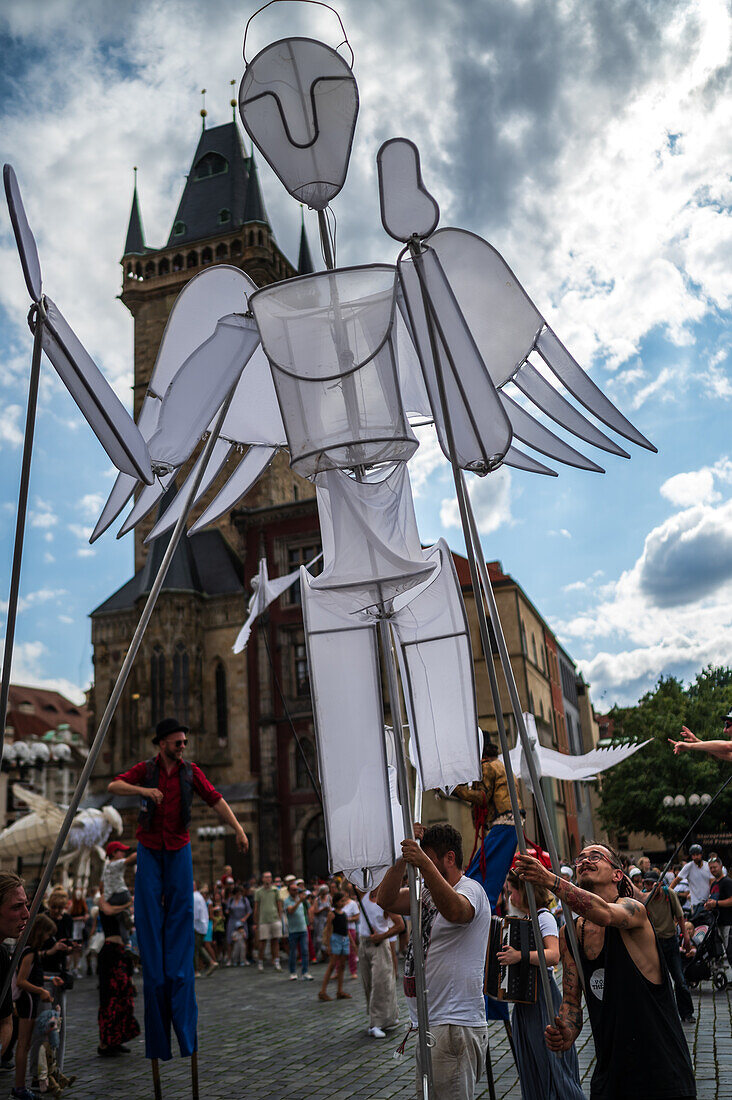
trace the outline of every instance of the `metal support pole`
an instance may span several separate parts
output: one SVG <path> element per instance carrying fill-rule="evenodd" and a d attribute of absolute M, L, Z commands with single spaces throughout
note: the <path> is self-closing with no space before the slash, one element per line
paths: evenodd
<path fill-rule="evenodd" d="M 3 756 L 3 738 L 8 704 L 21 569 L 30 475 L 41 361 L 43 327 L 46 311 L 41 303 L 34 307 L 36 311 L 36 319 L 30 375 L 16 524 L 10 588 L 7 613 L 0 694 L 0 764 Z"/>
<path fill-rule="evenodd" d="M 168 545 L 153 583 L 100 724 L 93 741 L 60 830 L 32 901 L 28 921 L 16 945 L 0 995 L 0 1004 L 5 997 L 60 855 L 107 734 L 151 617 L 170 565 L 184 529 L 188 513 L 193 503 L 214 445 L 227 412 L 236 387 L 234 383 L 221 409 L 214 427 L 204 447 L 197 475 L 193 478 L 184 506 L 174 528 Z"/>
<path fill-rule="evenodd" d="M 487 603 L 507 687 L 524 755 L 528 765 L 535 802 L 547 844 L 554 874 L 559 878 L 561 865 L 551 823 L 541 787 L 540 780 L 530 748 L 516 683 L 493 589 L 483 555 L 474 514 L 463 471 L 460 475 L 471 537 L 483 590 Z M 572 911 L 566 902 L 560 898 L 565 919 L 566 935 L 576 963 L 581 984 L 584 991 L 584 973 L 580 958 Z"/>
<path fill-rule="evenodd" d="M 417 876 L 415 867 L 408 863 L 407 870 L 409 890 L 418 1024 L 418 1036 L 423 1098 L 428 1100 L 431 1095 L 432 1081 L 431 1055 L 428 1037 L 429 1022 L 426 989 L 424 956 L 422 951 L 420 902 L 417 891 Z M 403 736 L 403 719 L 390 626 L 382 618 L 379 622 L 379 634 L 386 670 L 394 738 L 397 778 L 405 837 L 414 840 L 414 832 Z"/>
<path fill-rule="evenodd" d="M 485 663 L 488 676 L 506 774 L 519 852 L 523 855 L 527 854 L 520 813 L 518 798 L 503 717 L 502 708 L 479 579 L 466 504 L 461 470 L 457 462 L 453 429 L 446 396 L 442 367 L 431 310 L 431 304 L 424 279 L 419 245 L 410 243 L 410 250 L 419 280 L 434 365 L 447 445 L 465 542 Z M 533 886 L 528 880 L 525 884 L 529 912 L 534 932 L 539 963 L 539 974 L 549 1023 L 553 1022 L 555 1014 Z"/>

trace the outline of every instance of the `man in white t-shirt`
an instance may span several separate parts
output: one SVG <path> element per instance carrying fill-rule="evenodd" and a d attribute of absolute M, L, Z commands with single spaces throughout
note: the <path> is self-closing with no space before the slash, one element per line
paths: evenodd
<path fill-rule="evenodd" d="M 415 823 L 415 839 L 402 841 L 403 855 L 387 873 L 378 889 L 377 902 L 387 911 L 404 914 L 409 912 L 409 891 L 401 886 L 408 862 L 421 872 L 423 878 L 421 924 L 425 960 L 429 1029 L 436 1041 L 432 1048 L 433 1100 L 473 1100 L 476 1086 L 484 1070 L 488 1039 L 483 992 L 484 968 L 490 929 L 491 906 L 481 885 L 463 875 L 462 837 L 451 825 L 434 825 L 427 828 Z M 410 940 L 404 967 L 404 987 L 412 1023 L 417 1024 L 413 948 Z M 421 1072 L 417 1048 L 417 1084 L 420 1092 Z"/>
<path fill-rule="evenodd" d="M 673 884 L 675 886 L 682 880 L 686 880 L 689 887 L 692 919 L 708 899 L 713 878 L 708 862 L 703 859 L 703 851 L 700 844 L 692 844 L 689 850 L 691 860 L 682 867 Z"/>
<path fill-rule="evenodd" d="M 369 893 L 358 892 L 360 917 L 358 926 L 359 936 L 359 971 L 365 994 L 369 1023 L 368 1033 L 371 1038 L 385 1038 L 387 1031 L 397 1026 L 399 1021 L 396 988 L 396 980 L 389 940 L 405 929 L 402 916 L 386 913 L 376 902 L 376 890 Z"/>

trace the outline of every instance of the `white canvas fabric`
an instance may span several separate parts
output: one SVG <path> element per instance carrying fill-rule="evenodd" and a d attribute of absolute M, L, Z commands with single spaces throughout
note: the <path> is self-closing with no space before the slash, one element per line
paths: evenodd
<path fill-rule="evenodd" d="M 43 324 L 42 341 L 43 349 L 102 446 L 117 469 L 149 484 L 154 481 L 147 446 L 133 420 L 54 302 L 46 296 L 45 300 L 47 319 Z"/>
<path fill-rule="evenodd" d="M 383 143 L 377 154 L 381 219 L 386 232 L 395 239 L 405 242 L 415 235 L 421 239 L 428 237 L 437 227 L 440 214 L 438 205 L 422 183 L 419 153 L 416 145 L 407 139 L 395 138 Z"/>
<path fill-rule="evenodd" d="M 341 55 L 323 43 L 305 38 L 279 40 L 267 46 L 247 65 L 239 90 L 239 110 L 245 129 L 290 194 L 299 201 L 314 209 L 323 210 L 343 186 L 347 172 L 359 104 L 357 85 L 350 68 Z"/>
<path fill-rule="evenodd" d="M 186 505 L 190 486 L 200 472 L 203 452 L 198 457 L 187 477 L 166 509 L 144 540 L 146 545 L 172 528 L 179 518 Z M 233 444 L 227 439 L 218 438 L 214 443 L 209 459 L 194 498 L 190 505 L 191 509 L 206 493 L 225 465 L 233 448 Z"/>
<path fill-rule="evenodd" d="M 480 777 L 480 748 L 471 644 L 467 617 L 452 555 L 446 542 L 442 540 L 423 552 L 425 561 L 437 564 L 432 576 L 419 587 L 396 598 L 390 624 L 398 643 L 397 651 L 411 734 L 411 744 L 422 789 L 451 788 L 460 783 L 471 782 Z"/>
<path fill-rule="evenodd" d="M 555 460 L 574 467 L 598 473 L 604 473 L 603 468 L 562 440 L 537 420 L 525 409 L 502 391 L 500 400 L 512 427 L 515 437 L 526 445 Z"/>
<path fill-rule="evenodd" d="M 362 888 L 377 883 L 395 860 L 395 848 L 383 724 L 383 707 L 375 625 L 356 620 L 342 609 L 331 593 L 314 591 L 308 571 L 302 568 L 300 576 L 309 670 L 316 730 L 319 771 L 331 872 L 341 871 Z"/>
<path fill-rule="evenodd" d="M 36 243 L 26 215 L 16 174 L 12 166 L 6 163 L 3 168 L 3 176 L 5 192 L 12 226 L 29 295 L 34 302 L 40 303 L 42 295 L 42 278 L 40 262 Z"/>
<path fill-rule="evenodd" d="M 418 444 L 409 426 L 401 398 L 393 332 L 394 310 L 394 269 L 386 264 L 357 268 L 347 268 L 289 280 L 259 290 L 250 301 L 270 364 L 294 469 L 307 478 L 329 468 L 348 468 L 409 459 Z"/>
<path fill-rule="evenodd" d="M 259 343 L 259 335 L 254 320 L 241 314 L 231 314 L 220 318 L 212 334 L 188 358 L 174 377 L 164 395 L 155 432 L 148 443 L 151 460 L 156 469 L 170 470 L 184 464 L 229 392 L 236 383 L 243 369 Z"/>
<path fill-rule="evenodd" d="M 165 492 L 176 479 L 177 471 L 157 477 L 153 484 L 149 486 L 143 486 L 133 506 L 117 534 L 117 538 L 121 538 L 136 527 L 139 522 L 160 502 Z"/>
<path fill-rule="evenodd" d="M 248 494 L 270 464 L 277 452 L 276 448 L 252 446 L 247 452 L 217 495 L 189 530 L 188 534 L 192 535 L 208 526 L 227 513 L 243 498 Z"/>
<path fill-rule="evenodd" d="M 270 580 L 266 558 L 261 558 L 259 564 L 257 576 L 253 578 L 252 583 L 253 592 L 248 607 L 248 616 L 239 633 L 232 648 L 234 653 L 239 653 L 245 648 L 250 636 L 253 625 L 258 616 L 276 599 L 299 579 L 300 573 L 299 569 L 283 576 Z"/>
<path fill-rule="evenodd" d="M 341 606 L 352 613 L 373 607 L 383 611 L 397 594 L 413 587 L 434 571 L 435 562 L 426 562 L 422 554 L 406 464 L 398 463 L 386 476 L 379 474 L 380 480 L 369 480 L 359 483 L 341 471 L 329 471 L 318 478 L 317 499 L 324 558 L 323 572 L 311 582 L 314 590 L 338 592 Z"/>
<path fill-rule="evenodd" d="M 536 349 L 549 367 L 570 393 L 593 414 L 610 428 L 637 445 L 656 452 L 656 448 L 627 420 L 582 369 L 567 350 L 550 327 L 546 326 L 538 335 L 536 341 Z"/>
<path fill-rule="evenodd" d="M 239 444 L 254 445 L 286 446 L 286 437 L 268 360 L 260 343 L 255 350 L 243 371 L 225 418 L 221 431 L 221 436 Z"/>
<path fill-rule="evenodd" d="M 633 755 L 648 744 L 650 740 L 635 744 L 629 744 L 606 748 L 600 748 L 578 755 L 559 753 L 540 744 L 533 713 L 523 713 L 530 747 L 539 775 L 569 781 L 582 781 L 595 779 L 596 775 L 612 767 Z M 520 740 L 510 753 L 511 763 L 514 771 L 531 788 L 530 774 L 525 758 Z"/>
<path fill-rule="evenodd" d="M 89 540 L 91 544 L 102 535 L 114 521 L 132 496 L 139 483 L 139 479 L 129 474 L 119 472 Z M 148 393 L 144 398 L 137 424 L 139 430 L 144 440 L 148 441 L 156 426 L 159 409 L 159 401 Z"/>
<path fill-rule="evenodd" d="M 461 467 L 483 475 L 500 462 L 511 444 L 512 431 L 493 382 L 475 344 L 471 333 L 435 252 L 430 247 L 415 261 L 406 255 L 399 261 L 399 272 L 409 316 L 409 325 L 419 356 L 441 447 L 448 458 L 449 447 L 441 405 L 438 376 L 423 298 L 423 290 L 416 269 L 418 262 L 424 281 L 435 338 L 435 349 L 444 382 L 445 397 L 453 431 L 457 461 Z M 449 359 L 456 365 L 454 371 Z"/>

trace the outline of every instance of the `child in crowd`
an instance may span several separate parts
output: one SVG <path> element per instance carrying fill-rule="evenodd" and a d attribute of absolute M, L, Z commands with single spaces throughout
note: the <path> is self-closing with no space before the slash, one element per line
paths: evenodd
<path fill-rule="evenodd" d="M 337 977 L 337 999 L 350 999 L 351 995 L 343 991 L 343 982 L 345 963 L 349 955 L 350 943 L 348 932 L 348 917 L 344 910 L 349 898 L 343 893 L 337 892 L 332 895 L 332 909 L 328 914 L 323 936 L 323 942 L 329 952 L 329 959 L 318 998 L 324 1002 L 332 999 L 327 992 L 328 981 L 335 970 Z"/>
<path fill-rule="evenodd" d="M 108 904 L 115 906 L 127 905 L 132 898 L 125 879 L 126 868 L 137 860 L 137 854 L 130 847 L 118 841 L 111 841 L 106 846 L 105 850 L 107 858 L 104 864 L 102 878 L 103 891 L 104 897 Z M 129 942 L 129 932 L 131 925 L 131 916 L 128 909 L 120 915 L 120 932 L 124 942 Z"/>
<path fill-rule="evenodd" d="M 18 1040 L 15 1058 L 15 1085 L 10 1095 L 17 1100 L 34 1100 L 35 1093 L 26 1087 L 27 1061 L 34 1025 L 42 1001 L 44 1006 L 52 1004 L 52 995 L 44 984 L 44 944 L 58 932 L 55 922 L 45 914 L 39 914 L 34 922 L 16 974 L 13 979 L 13 999 L 18 1021 Z M 59 977 L 54 977 L 54 983 L 64 984 Z"/>
<path fill-rule="evenodd" d="M 246 925 L 244 920 L 239 920 L 231 934 L 231 965 L 237 967 L 242 965 L 246 966 L 250 965 L 246 957 L 247 936 L 246 931 Z"/>

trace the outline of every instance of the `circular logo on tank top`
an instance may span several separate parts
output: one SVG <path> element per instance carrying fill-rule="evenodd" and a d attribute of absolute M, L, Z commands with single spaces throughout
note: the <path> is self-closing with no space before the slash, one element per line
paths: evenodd
<path fill-rule="evenodd" d="M 590 989 L 597 999 L 602 1000 L 604 993 L 604 982 L 605 972 L 603 968 L 599 968 L 591 976 L 589 981 Z"/>

